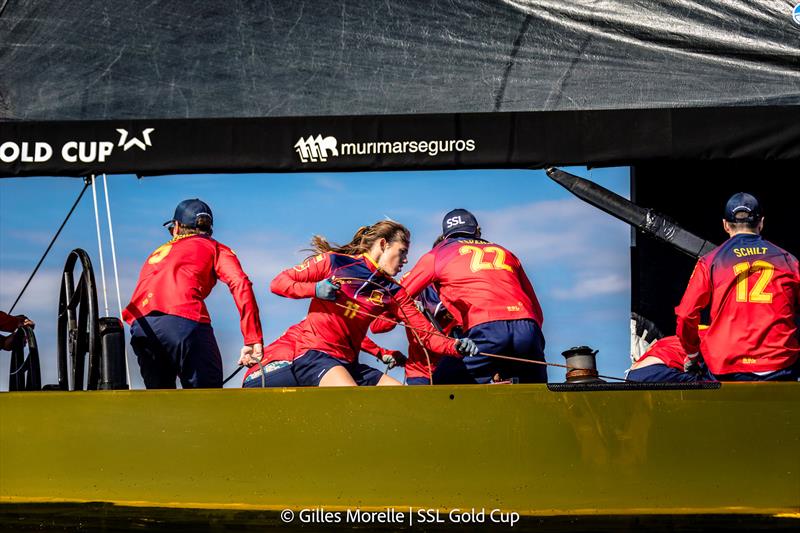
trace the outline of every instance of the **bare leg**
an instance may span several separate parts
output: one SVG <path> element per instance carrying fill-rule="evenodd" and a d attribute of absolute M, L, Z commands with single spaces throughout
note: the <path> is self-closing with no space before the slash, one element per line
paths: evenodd
<path fill-rule="evenodd" d="M 391 377 L 387 374 L 384 374 L 381 378 L 377 384 L 377 386 L 402 386 L 402 383 Z"/>
<path fill-rule="evenodd" d="M 352 386 L 358 386 L 352 378 L 348 371 L 342 366 L 336 366 L 327 371 L 321 379 L 319 385 L 321 387 Z"/>

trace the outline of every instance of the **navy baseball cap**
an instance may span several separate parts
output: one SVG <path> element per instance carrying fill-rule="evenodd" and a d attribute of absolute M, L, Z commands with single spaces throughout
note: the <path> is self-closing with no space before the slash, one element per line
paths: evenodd
<path fill-rule="evenodd" d="M 213 227 L 213 215 L 209 206 L 204 202 L 198 199 L 188 199 L 179 203 L 175 210 L 173 218 L 167 221 L 162 225 L 167 226 L 176 221 L 188 228 L 192 228 L 196 227 L 198 217 L 203 216 L 207 216 L 211 221 Z"/>
<path fill-rule="evenodd" d="M 756 198 L 749 193 L 739 192 L 730 197 L 725 208 L 725 219 L 729 222 L 739 222 L 756 221 L 760 220 L 762 216 L 760 204 Z M 746 213 L 746 217 L 737 217 L 737 213 Z"/>
<path fill-rule="evenodd" d="M 475 235 L 478 229 L 478 223 L 474 215 L 466 209 L 453 209 L 445 215 L 442 222 L 442 234 L 446 237 L 456 234 L 462 234 Z"/>

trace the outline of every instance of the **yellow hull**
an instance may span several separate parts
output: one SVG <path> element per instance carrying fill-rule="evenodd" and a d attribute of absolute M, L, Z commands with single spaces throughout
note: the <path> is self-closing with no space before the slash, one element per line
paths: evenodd
<path fill-rule="evenodd" d="M 192 508 L 223 510 L 361 510 L 497 509 L 535 516 L 754 514 L 798 518 L 800 505 L 800 385 L 789 383 L 760 384 L 726 384 L 717 390 L 553 392 L 543 385 L 406 387 L 402 388 L 56 392 L 0 394 L 0 501 L 6 509 L 21 504 L 103 502 L 123 506 Z"/>

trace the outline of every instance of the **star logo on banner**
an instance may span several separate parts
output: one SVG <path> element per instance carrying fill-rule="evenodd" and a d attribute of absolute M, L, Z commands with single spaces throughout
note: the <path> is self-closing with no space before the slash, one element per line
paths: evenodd
<path fill-rule="evenodd" d="M 123 151 L 128 151 L 131 147 L 135 146 L 139 147 L 142 151 L 146 151 L 147 147 L 152 146 L 150 135 L 154 130 L 154 128 L 147 128 L 142 131 L 141 135 L 143 140 L 140 140 L 136 137 L 132 137 L 128 140 L 128 131 L 124 129 L 116 129 L 116 131 L 120 133 L 120 139 L 117 146 L 123 147 Z"/>

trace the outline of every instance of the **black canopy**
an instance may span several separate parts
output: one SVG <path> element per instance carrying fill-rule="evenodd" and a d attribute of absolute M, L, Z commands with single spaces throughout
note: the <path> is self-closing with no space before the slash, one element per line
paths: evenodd
<path fill-rule="evenodd" d="M 402 114 L 789 105 L 800 105 L 800 26 L 791 18 L 795 0 L 601 0 L 568 2 L 561 0 L 384 0 L 379 2 L 344 0 L 213 0 L 132 2 L 123 0 L 0 0 L 0 119 L 26 121 Z"/>

